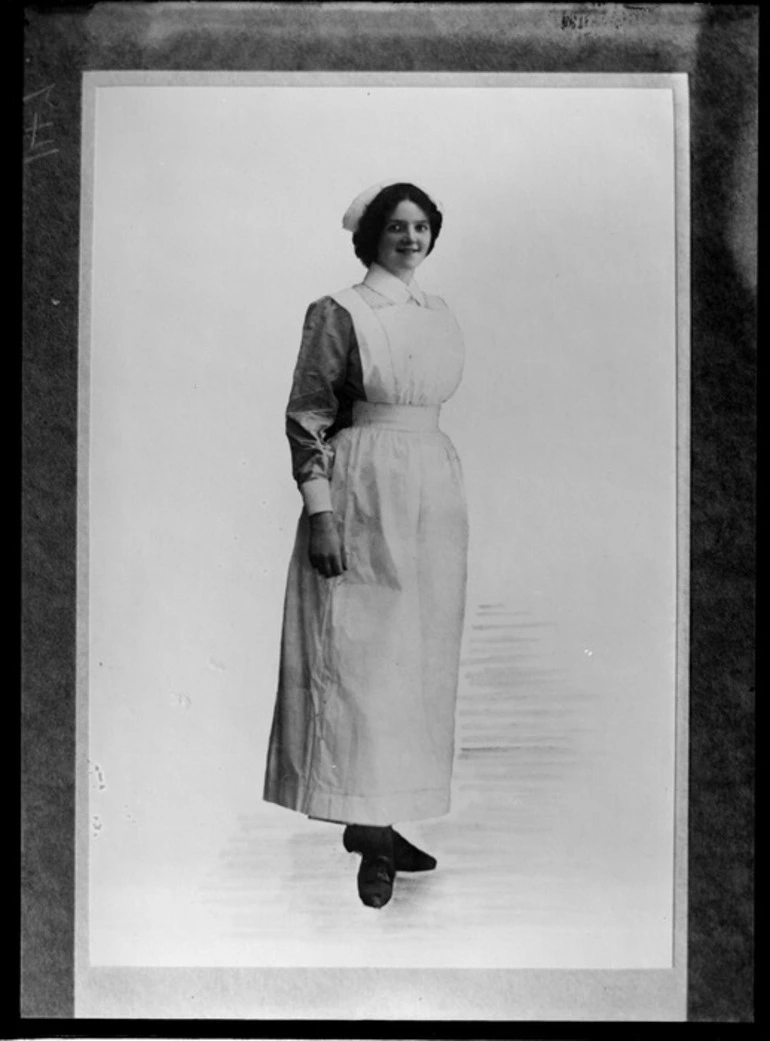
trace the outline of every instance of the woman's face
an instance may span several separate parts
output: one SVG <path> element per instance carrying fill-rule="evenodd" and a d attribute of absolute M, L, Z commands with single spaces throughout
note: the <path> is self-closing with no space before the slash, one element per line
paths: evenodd
<path fill-rule="evenodd" d="M 403 200 L 392 211 L 381 235 L 378 247 L 377 262 L 388 271 L 407 283 L 411 281 L 414 271 L 426 257 L 431 241 L 431 231 L 428 216 L 419 206 L 409 200 Z"/>

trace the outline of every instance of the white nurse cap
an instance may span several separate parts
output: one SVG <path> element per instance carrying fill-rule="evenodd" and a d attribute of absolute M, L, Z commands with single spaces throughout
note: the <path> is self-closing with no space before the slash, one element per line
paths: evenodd
<path fill-rule="evenodd" d="M 342 221 L 342 228 L 353 233 L 357 230 L 360 221 L 367 207 L 380 192 L 385 188 L 395 184 L 404 183 L 412 184 L 424 192 L 431 200 L 439 212 L 443 214 L 443 207 L 440 201 L 414 181 L 402 181 L 394 179 L 390 179 L 376 183 L 359 194 L 350 205 L 343 216 Z"/>

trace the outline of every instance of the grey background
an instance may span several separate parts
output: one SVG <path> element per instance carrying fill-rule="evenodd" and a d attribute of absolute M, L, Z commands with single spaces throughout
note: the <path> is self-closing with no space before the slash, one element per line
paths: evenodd
<path fill-rule="evenodd" d="M 28 32 L 27 94 L 57 84 L 52 107 L 57 158 L 34 157 L 25 167 L 27 309 L 25 315 L 25 677 L 23 769 L 25 778 L 24 1014 L 66 1015 L 71 1013 L 73 775 L 74 753 L 74 482 L 77 279 L 79 71 L 95 67 L 324 68 L 449 68 L 689 71 L 693 74 L 694 206 L 692 681 L 690 1008 L 692 1018 L 750 1019 L 751 749 L 748 741 L 751 700 L 752 536 L 753 272 L 754 120 L 756 17 L 754 8 L 587 9 L 526 9 L 513 5 L 440 8 L 429 4 L 412 13 L 408 26 L 387 9 L 360 11 L 230 9 L 185 8 L 185 21 L 144 7 L 99 5 L 91 15 L 35 13 Z M 238 18 L 252 19 L 249 32 L 231 32 Z"/>

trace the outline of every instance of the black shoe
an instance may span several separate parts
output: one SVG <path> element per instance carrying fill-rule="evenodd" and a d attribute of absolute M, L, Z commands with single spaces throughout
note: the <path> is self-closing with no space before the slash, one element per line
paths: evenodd
<path fill-rule="evenodd" d="M 379 909 L 388 903 L 392 895 L 395 872 L 393 861 L 384 856 L 371 857 L 363 856 L 357 878 L 359 895 L 362 902 L 367 906 Z"/>
<path fill-rule="evenodd" d="M 435 858 L 415 846 L 394 830 L 393 837 L 394 862 L 397 870 L 404 872 L 420 872 L 434 870 L 438 864 Z"/>
<path fill-rule="evenodd" d="M 391 828 L 393 844 L 393 858 L 395 870 L 403 872 L 421 872 L 435 869 L 437 862 L 435 858 L 421 850 L 409 842 L 395 830 Z M 367 846 L 359 826 L 355 825 L 348 825 L 345 829 L 343 835 L 343 845 L 348 852 L 358 852 L 366 855 Z"/>

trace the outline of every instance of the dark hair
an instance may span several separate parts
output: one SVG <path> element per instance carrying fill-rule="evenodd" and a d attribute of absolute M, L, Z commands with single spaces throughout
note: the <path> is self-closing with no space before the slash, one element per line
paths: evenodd
<path fill-rule="evenodd" d="M 410 183 L 396 183 L 381 190 L 367 206 L 353 235 L 353 244 L 356 255 L 367 268 L 377 259 L 379 243 L 382 233 L 392 213 L 400 202 L 408 200 L 420 207 L 427 215 L 431 231 L 431 241 L 427 253 L 432 251 L 441 229 L 443 220 L 442 215 L 428 195 L 418 187 Z"/>

